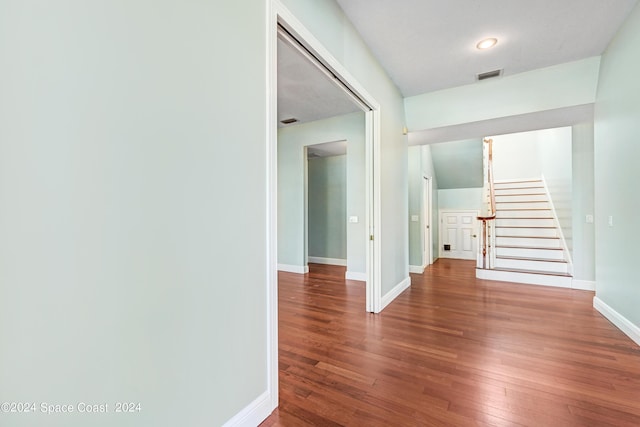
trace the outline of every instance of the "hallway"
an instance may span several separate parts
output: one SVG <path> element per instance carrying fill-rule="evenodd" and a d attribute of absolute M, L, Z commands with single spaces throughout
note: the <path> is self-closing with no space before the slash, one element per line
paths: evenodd
<path fill-rule="evenodd" d="M 460 425 L 518 425 L 541 426 L 561 425 L 640 426 L 640 348 L 592 308 L 593 292 L 480 280 L 475 278 L 474 262 L 440 259 L 421 275 L 412 275 L 412 287 L 403 293 L 379 315 L 364 313 L 365 293 L 364 282 L 344 281 L 344 268 L 311 264 L 309 275 L 279 273 L 279 335 L 280 407 L 261 425 L 266 426 L 314 425 L 321 426 Z"/>

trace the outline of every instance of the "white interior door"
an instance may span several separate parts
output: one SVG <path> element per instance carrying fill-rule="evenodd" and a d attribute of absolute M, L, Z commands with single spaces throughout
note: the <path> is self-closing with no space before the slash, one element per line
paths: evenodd
<path fill-rule="evenodd" d="M 477 246 L 478 238 L 477 239 L 478 228 L 477 211 L 457 210 L 442 210 L 440 213 L 440 222 L 441 226 L 440 239 L 440 257 L 472 260 L 476 259 Z"/>

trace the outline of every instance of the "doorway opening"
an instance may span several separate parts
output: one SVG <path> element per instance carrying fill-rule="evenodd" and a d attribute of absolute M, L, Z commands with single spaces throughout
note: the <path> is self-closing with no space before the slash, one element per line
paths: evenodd
<path fill-rule="evenodd" d="M 268 363 L 269 399 L 274 409 L 278 404 L 278 340 L 277 269 L 279 252 L 278 231 L 279 220 L 278 213 L 282 201 L 278 194 L 279 163 L 278 148 L 278 103 L 277 99 L 278 77 L 278 40 L 285 40 L 312 63 L 337 87 L 341 89 L 360 109 L 364 115 L 364 132 L 365 208 L 364 221 L 366 233 L 364 234 L 365 256 L 366 300 L 364 310 L 375 313 L 381 311 L 382 305 L 381 289 L 380 240 L 377 236 L 380 229 L 380 162 L 379 157 L 380 123 L 380 106 L 360 84 L 288 10 L 278 2 L 272 2 L 267 38 L 268 56 L 267 69 L 269 93 L 267 108 L 268 145 L 267 150 L 268 222 L 267 249 L 267 320 L 268 335 L 267 346 L 269 357 Z"/>

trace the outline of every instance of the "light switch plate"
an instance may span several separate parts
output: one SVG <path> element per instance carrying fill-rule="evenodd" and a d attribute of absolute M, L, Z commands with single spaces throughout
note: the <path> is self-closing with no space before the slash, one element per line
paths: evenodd
<path fill-rule="evenodd" d="M 349 219 L 349 223 L 358 223 L 359 221 L 358 216 L 350 216 Z"/>
<path fill-rule="evenodd" d="M 419 220 L 419 215 L 412 215 L 411 217 L 411 221 L 414 222 L 418 222 Z"/>
<path fill-rule="evenodd" d="M 587 215 L 586 216 L 586 223 L 593 223 L 594 221 L 594 216 L 590 214 L 589 214 Z"/>

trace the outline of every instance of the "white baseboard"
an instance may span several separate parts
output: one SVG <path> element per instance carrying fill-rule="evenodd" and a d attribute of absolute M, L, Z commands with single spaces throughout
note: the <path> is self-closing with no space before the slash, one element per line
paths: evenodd
<path fill-rule="evenodd" d="M 272 405 L 269 391 L 266 391 L 238 413 L 224 424 L 223 427 L 254 427 L 258 425 L 268 417 L 275 409 Z"/>
<path fill-rule="evenodd" d="M 596 296 L 593 301 L 593 307 L 598 311 L 637 344 L 640 345 L 640 328 L 627 319 Z"/>
<path fill-rule="evenodd" d="M 367 277 L 366 273 L 365 273 L 346 271 L 345 275 L 345 279 L 347 280 L 364 281 L 366 282 L 367 278 Z"/>
<path fill-rule="evenodd" d="M 347 264 L 347 260 L 345 259 L 326 258 L 322 257 L 314 257 L 310 256 L 309 255 L 308 260 L 309 263 L 313 263 L 329 265 L 346 266 Z"/>
<path fill-rule="evenodd" d="M 425 266 L 421 266 L 409 265 L 409 273 L 419 274 L 423 274 L 425 269 Z"/>
<path fill-rule="evenodd" d="M 278 264 L 277 268 L 278 268 L 279 271 L 287 272 L 301 274 L 305 274 L 309 273 L 309 269 L 308 266 L 298 266 L 294 265 Z"/>
<path fill-rule="evenodd" d="M 591 291 L 595 291 L 596 289 L 596 282 L 594 281 L 590 281 L 573 279 L 572 282 L 572 288 L 575 289 Z"/>
<path fill-rule="evenodd" d="M 381 302 L 381 307 L 380 311 L 381 311 L 398 296 L 405 290 L 411 286 L 411 277 L 407 277 L 393 288 L 392 290 L 382 297 Z"/>

